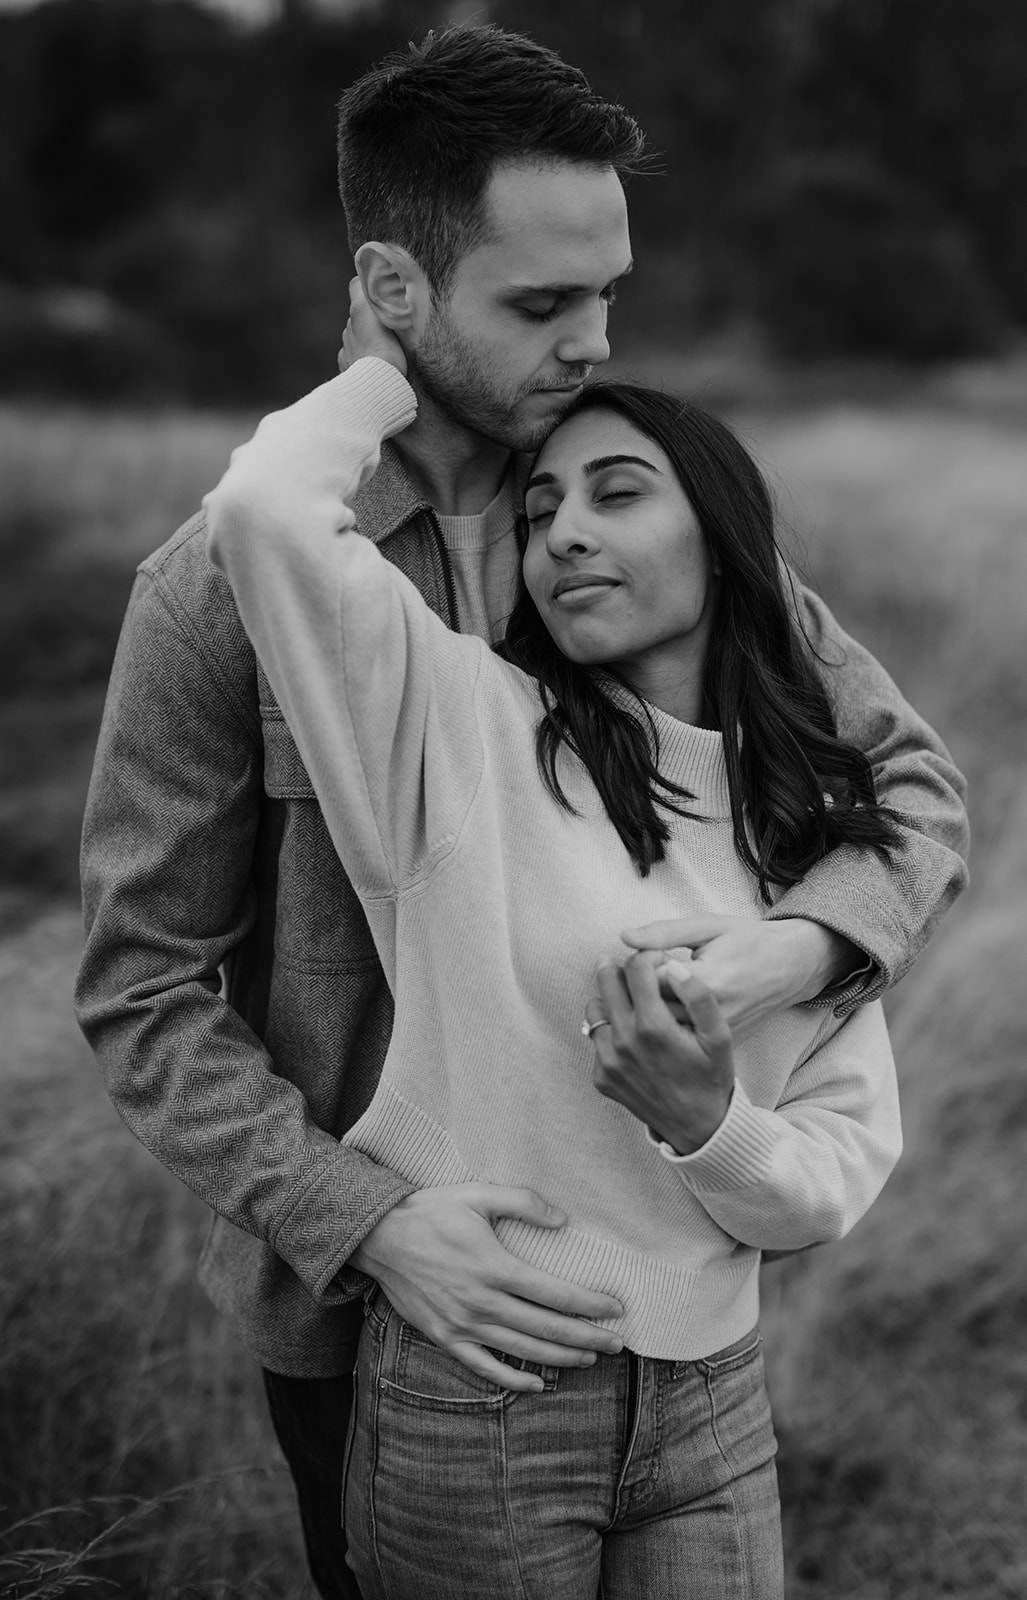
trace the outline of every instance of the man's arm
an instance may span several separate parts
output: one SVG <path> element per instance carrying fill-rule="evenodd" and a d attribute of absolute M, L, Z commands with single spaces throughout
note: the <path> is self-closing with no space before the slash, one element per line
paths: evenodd
<path fill-rule="evenodd" d="M 768 915 L 772 919 L 801 917 L 814 920 L 852 942 L 873 964 L 871 971 L 824 998 L 840 1015 L 867 998 L 875 998 L 904 975 L 922 952 L 940 920 L 968 883 L 969 830 L 965 781 L 938 735 L 911 706 L 877 660 L 841 628 L 821 598 L 803 587 L 798 594 L 799 618 L 833 707 L 839 738 L 863 751 L 871 765 L 878 803 L 893 810 L 900 818 L 900 840 L 889 863 L 879 852 L 840 848 L 821 860 L 801 883 L 786 892 Z"/>
<path fill-rule="evenodd" d="M 797 589 L 798 614 L 834 709 L 839 737 L 863 751 L 872 766 L 878 802 L 899 814 L 900 840 L 889 861 L 876 851 L 840 847 L 819 861 L 801 882 L 783 894 L 762 920 L 709 916 L 681 918 L 624 931 L 625 943 L 636 949 L 691 948 L 696 956 L 696 972 L 718 999 L 735 1034 L 743 1034 L 778 1009 L 806 1001 L 832 1006 L 840 1016 L 897 982 L 920 955 L 942 916 L 966 886 L 969 837 L 964 781 L 941 740 L 908 703 L 874 657 L 840 628 L 825 603 L 808 589 Z"/>
<path fill-rule="evenodd" d="M 263 760 L 256 700 L 245 679 L 254 669 L 244 644 L 213 633 L 218 622 L 230 630 L 226 585 L 200 618 L 184 616 L 160 574 L 143 572 L 137 580 L 115 662 L 94 767 L 83 832 L 82 873 L 87 942 L 76 991 L 77 1011 L 117 1110 L 141 1142 L 221 1216 L 272 1245 L 315 1296 L 328 1302 L 350 1297 L 334 1282 L 352 1230 L 361 1235 L 410 1189 L 401 1179 L 346 1152 L 314 1122 L 297 1087 L 274 1072 L 266 1048 L 222 995 L 219 969 L 250 931 L 255 915 L 251 862 L 262 800 Z"/>

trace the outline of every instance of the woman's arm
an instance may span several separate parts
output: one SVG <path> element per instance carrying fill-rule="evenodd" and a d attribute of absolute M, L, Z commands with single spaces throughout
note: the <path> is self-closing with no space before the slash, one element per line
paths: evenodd
<path fill-rule="evenodd" d="M 230 581 L 240 615 L 297 743 L 340 857 L 357 887 L 370 894 L 390 894 L 436 854 L 450 849 L 480 771 L 481 751 L 472 687 L 484 653 L 479 641 L 456 637 L 433 615 L 414 585 L 354 530 L 351 498 L 377 467 L 382 440 L 408 424 L 416 413 L 413 392 L 402 375 L 387 362 L 370 357 L 260 424 L 252 441 L 236 450 L 221 483 L 205 499 L 210 557 Z"/>
<path fill-rule="evenodd" d="M 735 1077 L 731 1036 L 712 994 L 683 967 L 673 986 L 690 1014 L 692 1027 L 680 1025 L 662 999 L 652 955 L 639 954 L 622 968 L 604 967 L 597 976 L 601 1000 L 590 1002 L 590 1020 L 609 1019 L 591 1034 L 596 1056 L 594 1079 L 598 1092 L 617 1100 L 648 1126 L 650 1136 L 719 1226 L 739 1241 L 763 1249 L 791 1251 L 843 1237 L 874 1201 L 901 1152 L 901 1129 L 894 1063 L 880 1006 L 865 1006 L 841 1023 L 827 1015 L 811 1047 L 791 1072 L 775 1109 L 757 1106 Z"/>

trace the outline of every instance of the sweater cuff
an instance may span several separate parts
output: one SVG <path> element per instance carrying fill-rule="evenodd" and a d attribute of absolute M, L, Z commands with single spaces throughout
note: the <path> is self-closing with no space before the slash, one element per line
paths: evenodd
<path fill-rule="evenodd" d="M 736 1081 L 725 1119 L 701 1148 L 689 1155 L 680 1155 L 668 1142 L 660 1140 L 647 1128 L 647 1137 L 669 1163 L 677 1169 L 693 1189 L 713 1192 L 735 1190 L 759 1181 L 765 1176 L 770 1165 L 776 1140 L 762 1113 L 754 1107 L 743 1087 Z"/>
<path fill-rule="evenodd" d="M 337 376 L 320 387 L 327 417 L 336 416 L 351 429 L 353 424 L 355 400 L 359 402 L 361 421 L 381 439 L 391 437 L 412 423 L 418 414 L 416 394 L 404 375 L 392 364 L 379 357 L 362 357 Z"/>

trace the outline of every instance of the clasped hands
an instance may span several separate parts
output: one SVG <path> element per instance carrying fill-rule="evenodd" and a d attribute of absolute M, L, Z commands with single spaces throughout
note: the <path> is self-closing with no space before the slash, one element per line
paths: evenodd
<path fill-rule="evenodd" d="M 713 1135 L 726 1115 L 734 1083 L 733 1038 L 716 997 L 689 966 L 653 950 L 639 950 L 622 965 L 606 964 L 597 973 L 598 996 L 587 1003 L 584 1032 L 590 1037 L 595 1054 L 593 1083 L 599 1093 L 620 1103 L 680 1155 L 691 1155 Z"/>
<path fill-rule="evenodd" d="M 773 922 L 719 915 L 699 915 L 628 930 L 621 936 L 636 952 L 621 965 L 607 964 L 596 975 L 598 993 L 586 1007 L 585 1022 L 595 1053 L 594 1083 L 598 1092 L 619 1102 L 682 1155 L 690 1155 L 707 1142 L 726 1116 L 734 1083 L 733 1044 L 783 1005 L 811 999 L 860 957 L 848 942 L 822 926 L 797 918 Z M 691 958 L 683 962 L 668 954 L 684 947 Z"/>

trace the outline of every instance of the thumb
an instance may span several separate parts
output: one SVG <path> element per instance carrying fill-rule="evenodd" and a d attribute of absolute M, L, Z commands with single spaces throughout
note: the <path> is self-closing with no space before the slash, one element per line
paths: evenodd
<path fill-rule="evenodd" d="M 478 1186 L 478 1196 L 470 1198 L 472 1206 L 491 1220 L 497 1217 L 514 1217 L 538 1226 L 553 1228 L 564 1226 L 568 1219 L 566 1213 L 556 1207 L 550 1205 L 533 1189 L 486 1184 Z"/>
<path fill-rule="evenodd" d="M 641 949 L 697 948 L 727 931 L 735 920 L 730 917 L 712 914 L 696 914 L 688 917 L 655 922 L 622 931 L 621 938 L 628 945 Z"/>

